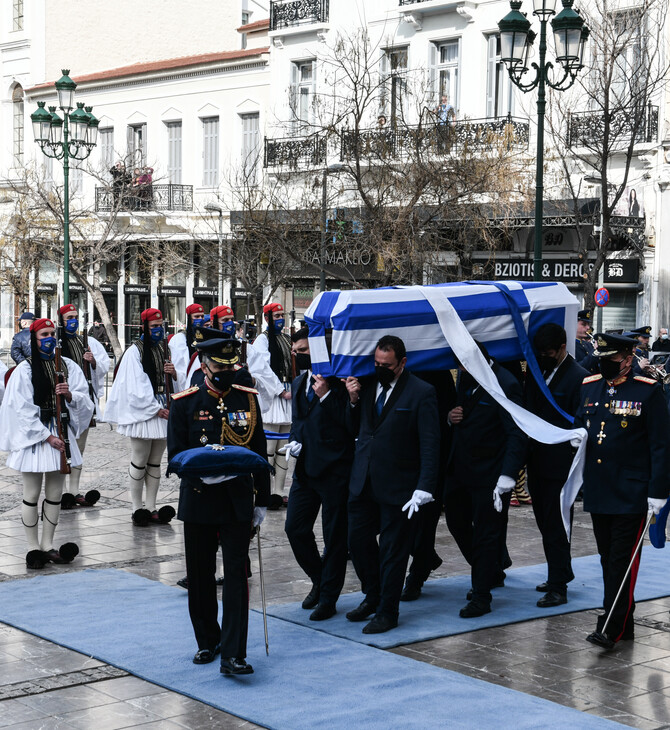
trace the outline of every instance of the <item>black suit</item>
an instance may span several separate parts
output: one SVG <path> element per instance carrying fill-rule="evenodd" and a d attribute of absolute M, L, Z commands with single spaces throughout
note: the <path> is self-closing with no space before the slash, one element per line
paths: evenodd
<path fill-rule="evenodd" d="M 472 570 L 473 601 L 487 605 L 491 600 L 490 588 L 498 583 L 503 567 L 500 560 L 506 552 L 504 545 L 504 531 L 510 494 L 503 495 L 503 512 L 499 513 L 494 509 L 493 491 L 501 474 L 516 480 L 525 459 L 526 437 L 506 411 L 468 375 L 462 373 L 457 388 L 457 401 L 463 408 L 463 420 L 453 426 L 452 448 L 447 470 L 447 486 L 445 496 L 445 511 L 448 527 Z M 520 405 L 522 400 L 521 385 L 509 371 L 494 363 L 493 370 L 502 389 L 510 400 Z"/>
<path fill-rule="evenodd" d="M 208 485 L 196 478 L 181 479 L 178 518 L 183 521 L 188 588 L 189 613 L 199 649 L 213 649 L 220 641 L 222 657 L 246 657 L 248 617 L 248 589 L 246 569 L 254 502 L 259 506 L 268 506 L 270 491 L 269 472 L 265 471 L 250 476 L 242 476 L 217 484 Z M 191 389 L 173 397 L 168 424 L 168 459 L 185 450 L 207 444 L 229 443 L 222 428 L 222 417 L 228 417 L 235 435 L 246 437 L 256 415 L 248 447 L 265 459 L 266 444 L 258 400 L 254 394 L 233 387 L 223 398 L 203 384 L 196 391 Z M 217 618 L 216 559 L 220 543 L 224 564 L 223 613 L 224 619 L 220 629 Z M 232 416 L 237 413 L 247 413 L 247 425 L 243 426 Z"/>
<path fill-rule="evenodd" d="M 376 415 L 377 384 L 374 380 L 363 387 L 359 402 L 347 410 L 351 431 L 357 438 L 356 447 L 349 485 L 349 546 L 356 571 L 368 601 L 377 605 L 377 615 L 397 619 L 399 600 L 417 519 L 408 520 L 402 508 L 417 488 L 435 495 L 437 486 L 440 435 L 436 393 L 433 387 L 423 382 L 405 370 L 401 374 L 387 398 L 381 416 Z M 379 545 L 375 539 L 379 533 Z"/>
<path fill-rule="evenodd" d="M 321 401 L 311 388 L 311 400 L 307 396 L 308 375 L 306 371 L 292 382 L 292 419 L 290 440 L 301 443 L 302 447 L 296 466 L 288 503 L 285 530 L 298 563 L 315 585 L 320 586 L 320 603 L 335 605 L 345 580 L 347 557 L 347 512 L 348 482 L 353 454 L 353 439 L 347 429 L 345 421 L 349 398 L 345 385 L 336 378 L 329 379 L 330 391 Z M 313 529 L 320 507 L 322 511 L 322 523 L 325 551 L 322 559 L 317 548 Z"/>
<path fill-rule="evenodd" d="M 573 461 L 573 450 L 569 443 L 549 445 L 530 439 L 527 464 L 529 492 L 532 498 L 535 518 L 542 537 L 548 572 L 547 582 L 549 591 L 566 593 L 567 585 L 574 577 L 571 567 L 570 546 L 562 521 L 560 505 L 560 494 Z M 558 405 L 569 415 L 575 416 L 580 404 L 580 391 L 583 379 L 590 374 L 568 354 L 553 375 L 548 387 Z M 542 393 L 534 378 L 529 374 L 526 383 L 524 395 L 526 409 L 555 426 L 566 429 L 572 427 L 571 423 L 558 413 Z"/>

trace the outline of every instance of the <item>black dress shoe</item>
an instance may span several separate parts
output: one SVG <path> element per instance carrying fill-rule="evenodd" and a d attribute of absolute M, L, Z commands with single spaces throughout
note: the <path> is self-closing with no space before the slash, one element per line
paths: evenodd
<path fill-rule="evenodd" d="M 244 658 L 229 657 L 222 658 L 220 672 L 226 675 L 245 675 L 254 673 L 253 667 L 246 662 Z"/>
<path fill-rule="evenodd" d="M 185 575 L 185 577 L 180 579 L 176 582 L 176 585 L 184 589 L 188 590 L 188 579 Z"/>
<path fill-rule="evenodd" d="M 611 650 L 615 646 L 616 642 L 607 635 L 597 631 L 590 633 L 586 638 L 586 640 L 591 643 L 607 650 Z"/>
<path fill-rule="evenodd" d="M 386 632 L 398 626 L 398 622 L 397 618 L 393 618 L 383 615 L 377 615 L 362 629 L 362 633 L 367 634 L 377 634 Z"/>
<path fill-rule="evenodd" d="M 539 584 L 536 586 L 535 590 L 542 593 L 545 593 L 549 591 L 549 585 L 546 581 Z"/>
<path fill-rule="evenodd" d="M 421 595 L 421 587 L 415 583 L 407 580 L 404 588 L 400 597 L 400 601 L 414 601 L 418 599 Z"/>
<path fill-rule="evenodd" d="M 441 566 L 443 562 L 439 556 L 434 550 L 431 560 L 430 568 L 431 572 L 435 570 Z"/>
<path fill-rule="evenodd" d="M 310 591 L 305 598 L 302 603 L 302 609 L 312 609 L 316 608 L 319 602 L 320 586 L 314 582 Z"/>
<path fill-rule="evenodd" d="M 193 660 L 193 664 L 207 664 L 213 662 L 216 657 L 220 651 L 220 645 L 218 645 L 212 649 L 207 648 L 201 649 L 194 655 Z"/>
<path fill-rule="evenodd" d="M 537 606 L 542 608 L 559 606 L 567 603 L 567 595 L 556 591 L 548 591 L 542 598 L 537 601 Z"/>
<path fill-rule="evenodd" d="M 310 614 L 309 619 L 313 621 L 320 621 L 329 619 L 337 613 L 336 608 L 334 604 L 326 603 L 319 603 L 316 607 L 314 611 Z"/>
<path fill-rule="evenodd" d="M 346 617 L 349 621 L 356 622 L 363 621 L 376 612 L 377 607 L 377 603 L 364 599 L 359 605 L 359 606 L 346 613 Z"/>
<path fill-rule="evenodd" d="M 491 612 L 490 604 L 480 603 L 471 600 L 465 607 L 460 610 L 459 615 L 463 618 L 470 618 L 479 617 Z"/>

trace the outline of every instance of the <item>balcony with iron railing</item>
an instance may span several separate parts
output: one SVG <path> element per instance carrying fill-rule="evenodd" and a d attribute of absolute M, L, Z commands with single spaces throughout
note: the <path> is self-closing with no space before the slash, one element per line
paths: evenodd
<path fill-rule="evenodd" d="M 301 138 L 281 138 L 277 139 L 265 138 L 264 143 L 264 167 L 269 168 L 279 167 L 293 169 L 323 166 L 326 162 L 327 150 L 327 140 L 323 137 L 315 135 Z"/>
<path fill-rule="evenodd" d="M 274 31 L 318 23 L 327 23 L 329 19 L 329 0 L 277 0 L 270 3 L 270 31 Z"/>
<path fill-rule="evenodd" d="M 626 146 L 634 134 L 636 144 L 651 144 L 658 140 L 659 107 L 649 104 L 637 119 L 621 112 L 612 115 L 609 122 L 608 136 L 611 141 L 622 146 Z M 568 120 L 567 143 L 569 148 L 578 147 L 589 147 L 604 139 L 606 116 L 601 112 L 593 112 L 586 111 L 570 113 Z"/>
<path fill-rule="evenodd" d="M 117 186 L 113 184 L 105 187 L 95 187 L 95 210 L 100 213 L 119 212 L 141 212 L 184 211 L 189 212 L 193 210 L 193 186 L 177 184 L 151 184 L 139 187 L 127 186 Z"/>
<path fill-rule="evenodd" d="M 442 156 L 474 149 L 485 151 L 499 149 L 528 149 L 530 126 L 528 120 L 508 116 L 499 118 L 477 119 L 468 119 L 428 125 L 406 126 L 384 129 L 366 129 L 358 131 L 344 130 L 341 135 L 340 157 L 342 161 L 357 158 L 396 158 L 416 153 L 442 155 Z"/>

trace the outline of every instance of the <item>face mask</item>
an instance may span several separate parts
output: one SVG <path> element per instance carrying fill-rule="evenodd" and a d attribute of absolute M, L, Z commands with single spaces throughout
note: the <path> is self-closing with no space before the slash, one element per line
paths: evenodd
<path fill-rule="evenodd" d="M 668 334 L 661 334 L 660 337 L 661 340 L 667 340 L 669 336 Z"/>
<path fill-rule="evenodd" d="M 599 362 L 599 368 L 602 375 L 606 380 L 612 380 L 619 376 L 621 368 L 621 362 L 612 360 L 607 358 L 601 358 Z"/>
<path fill-rule="evenodd" d="M 75 334 L 78 329 L 78 318 L 71 318 L 65 322 L 65 330 L 67 334 Z"/>
<path fill-rule="evenodd" d="M 192 326 L 195 327 L 200 327 L 204 326 L 204 319 L 200 318 L 202 319 L 193 319 L 192 322 Z"/>
<path fill-rule="evenodd" d="M 38 349 L 41 355 L 44 359 L 48 359 L 53 354 L 56 344 L 56 337 L 50 336 L 38 341 Z"/>
<path fill-rule="evenodd" d="M 558 359 L 547 355 L 538 355 L 537 360 L 540 367 L 543 373 L 549 373 L 553 371 L 556 367 L 558 363 Z"/>
<path fill-rule="evenodd" d="M 281 332 L 285 325 L 285 320 L 283 319 L 276 319 L 275 321 L 274 319 L 274 324 L 275 332 L 279 333 L 280 332 Z"/>
<path fill-rule="evenodd" d="M 295 358 L 296 368 L 302 371 L 311 369 L 311 358 L 309 353 L 296 353 Z"/>
<path fill-rule="evenodd" d="M 157 327 L 150 328 L 150 335 L 151 343 L 155 345 L 156 344 L 163 340 L 164 336 L 164 329 L 161 325 Z"/>
<path fill-rule="evenodd" d="M 236 376 L 236 372 L 231 370 L 217 371 L 213 371 L 208 368 L 208 377 L 212 385 L 216 388 L 221 391 L 229 390 Z"/>
<path fill-rule="evenodd" d="M 391 369 L 386 367 L 380 366 L 375 366 L 375 374 L 378 381 L 381 385 L 390 385 L 396 376 L 395 372 Z"/>
<path fill-rule="evenodd" d="M 235 333 L 235 321 L 227 321 L 222 323 L 221 324 L 221 332 L 232 337 Z"/>

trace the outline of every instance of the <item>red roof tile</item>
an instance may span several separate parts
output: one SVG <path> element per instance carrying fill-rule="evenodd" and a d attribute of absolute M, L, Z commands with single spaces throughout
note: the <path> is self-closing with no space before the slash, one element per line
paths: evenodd
<path fill-rule="evenodd" d="M 261 55 L 269 51 L 269 47 L 232 51 L 218 52 L 158 61 L 139 63 L 132 65 L 75 77 L 72 79 L 78 84 L 132 76 L 148 73 L 212 63 L 239 60 L 250 57 Z M 31 87 L 26 91 L 30 92 L 53 87 L 54 82 L 48 82 Z"/>
<path fill-rule="evenodd" d="M 243 32 L 247 33 L 256 31 L 261 30 L 269 29 L 270 19 L 266 18 L 249 24 L 243 25 L 237 28 L 237 32 Z"/>

